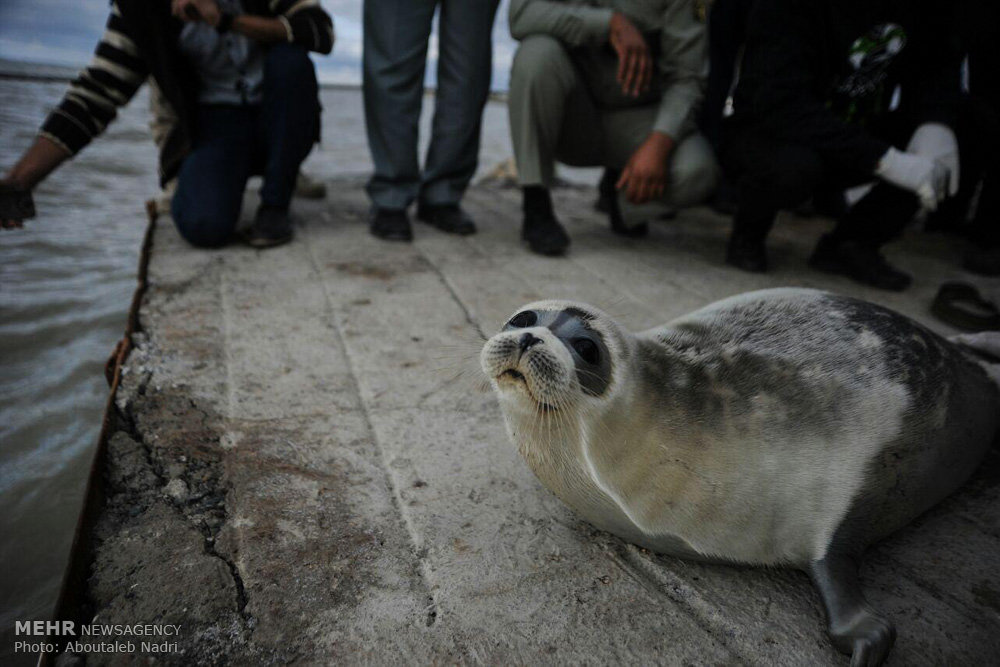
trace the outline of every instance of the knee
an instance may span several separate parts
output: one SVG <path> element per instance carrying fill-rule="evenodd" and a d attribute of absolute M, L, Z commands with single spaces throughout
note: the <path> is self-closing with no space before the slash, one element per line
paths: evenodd
<path fill-rule="evenodd" d="M 708 150 L 696 158 L 673 165 L 670 177 L 673 203 L 680 207 L 694 206 L 707 200 L 714 191 L 718 184 L 720 176 L 720 170 L 714 158 Z"/>
<path fill-rule="evenodd" d="M 239 211 L 230 206 L 217 202 L 203 201 L 194 206 L 180 196 L 175 195 L 170 208 L 176 228 L 183 239 L 193 246 L 200 248 L 218 248 L 228 243 L 236 226 Z"/>
<path fill-rule="evenodd" d="M 291 90 L 300 89 L 316 83 L 315 68 L 305 48 L 297 44 L 281 43 L 270 47 L 265 55 L 264 64 L 264 77 L 267 86 L 273 89 L 277 88 Z"/>
<path fill-rule="evenodd" d="M 515 86 L 533 88 L 543 85 L 551 85 L 554 78 L 564 71 L 572 72 L 572 64 L 564 46 L 560 41 L 548 35 L 537 34 L 529 36 L 520 42 L 512 63 L 510 88 Z"/>

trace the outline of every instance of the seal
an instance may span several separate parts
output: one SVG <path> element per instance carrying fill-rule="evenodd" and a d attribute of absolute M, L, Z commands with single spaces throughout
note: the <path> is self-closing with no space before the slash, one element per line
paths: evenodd
<path fill-rule="evenodd" d="M 872 303 L 816 290 L 787 288 L 752 292 L 722 300 L 660 327 L 633 335 L 600 310 L 572 301 L 542 301 L 523 307 L 483 347 L 479 360 L 498 397 L 509 436 L 541 482 L 569 506 L 598 527 L 653 551 L 706 561 L 801 568 L 811 576 L 826 610 L 830 640 L 856 664 L 881 664 L 895 640 L 894 626 L 866 603 L 857 577 L 860 559 L 866 546 L 898 529 L 958 488 L 979 464 L 1000 428 L 999 358 L 987 359 L 997 340 L 967 339 L 955 344 L 902 315 Z"/>

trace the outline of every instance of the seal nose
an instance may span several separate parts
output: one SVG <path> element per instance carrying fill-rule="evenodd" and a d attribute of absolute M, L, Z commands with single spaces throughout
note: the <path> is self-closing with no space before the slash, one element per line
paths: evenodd
<path fill-rule="evenodd" d="M 541 339 L 526 331 L 519 339 L 519 348 L 522 353 L 534 345 L 543 342 Z"/>

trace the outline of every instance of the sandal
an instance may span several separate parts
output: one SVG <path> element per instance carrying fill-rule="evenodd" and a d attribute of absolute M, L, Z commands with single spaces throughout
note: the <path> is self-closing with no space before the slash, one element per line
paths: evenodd
<path fill-rule="evenodd" d="M 995 305 L 984 299 L 973 285 L 961 282 L 952 281 L 942 284 L 931 306 L 931 312 L 940 319 L 949 324 L 958 328 L 970 331 L 1000 330 L 1000 312 Z"/>

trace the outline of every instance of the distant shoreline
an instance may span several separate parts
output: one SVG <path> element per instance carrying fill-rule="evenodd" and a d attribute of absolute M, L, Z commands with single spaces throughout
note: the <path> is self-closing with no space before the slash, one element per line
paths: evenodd
<path fill-rule="evenodd" d="M 79 69 L 61 65 L 54 65 L 42 63 L 33 63 L 0 59 L 0 80 L 15 80 L 45 82 L 69 82 L 77 76 Z M 320 89 L 360 91 L 361 83 L 319 82 Z M 494 102 L 507 103 L 507 91 L 501 90 L 492 90 L 489 95 L 489 100 Z M 425 94 L 433 96 L 436 92 L 436 88 L 428 86 L 425 90 Z"/>

